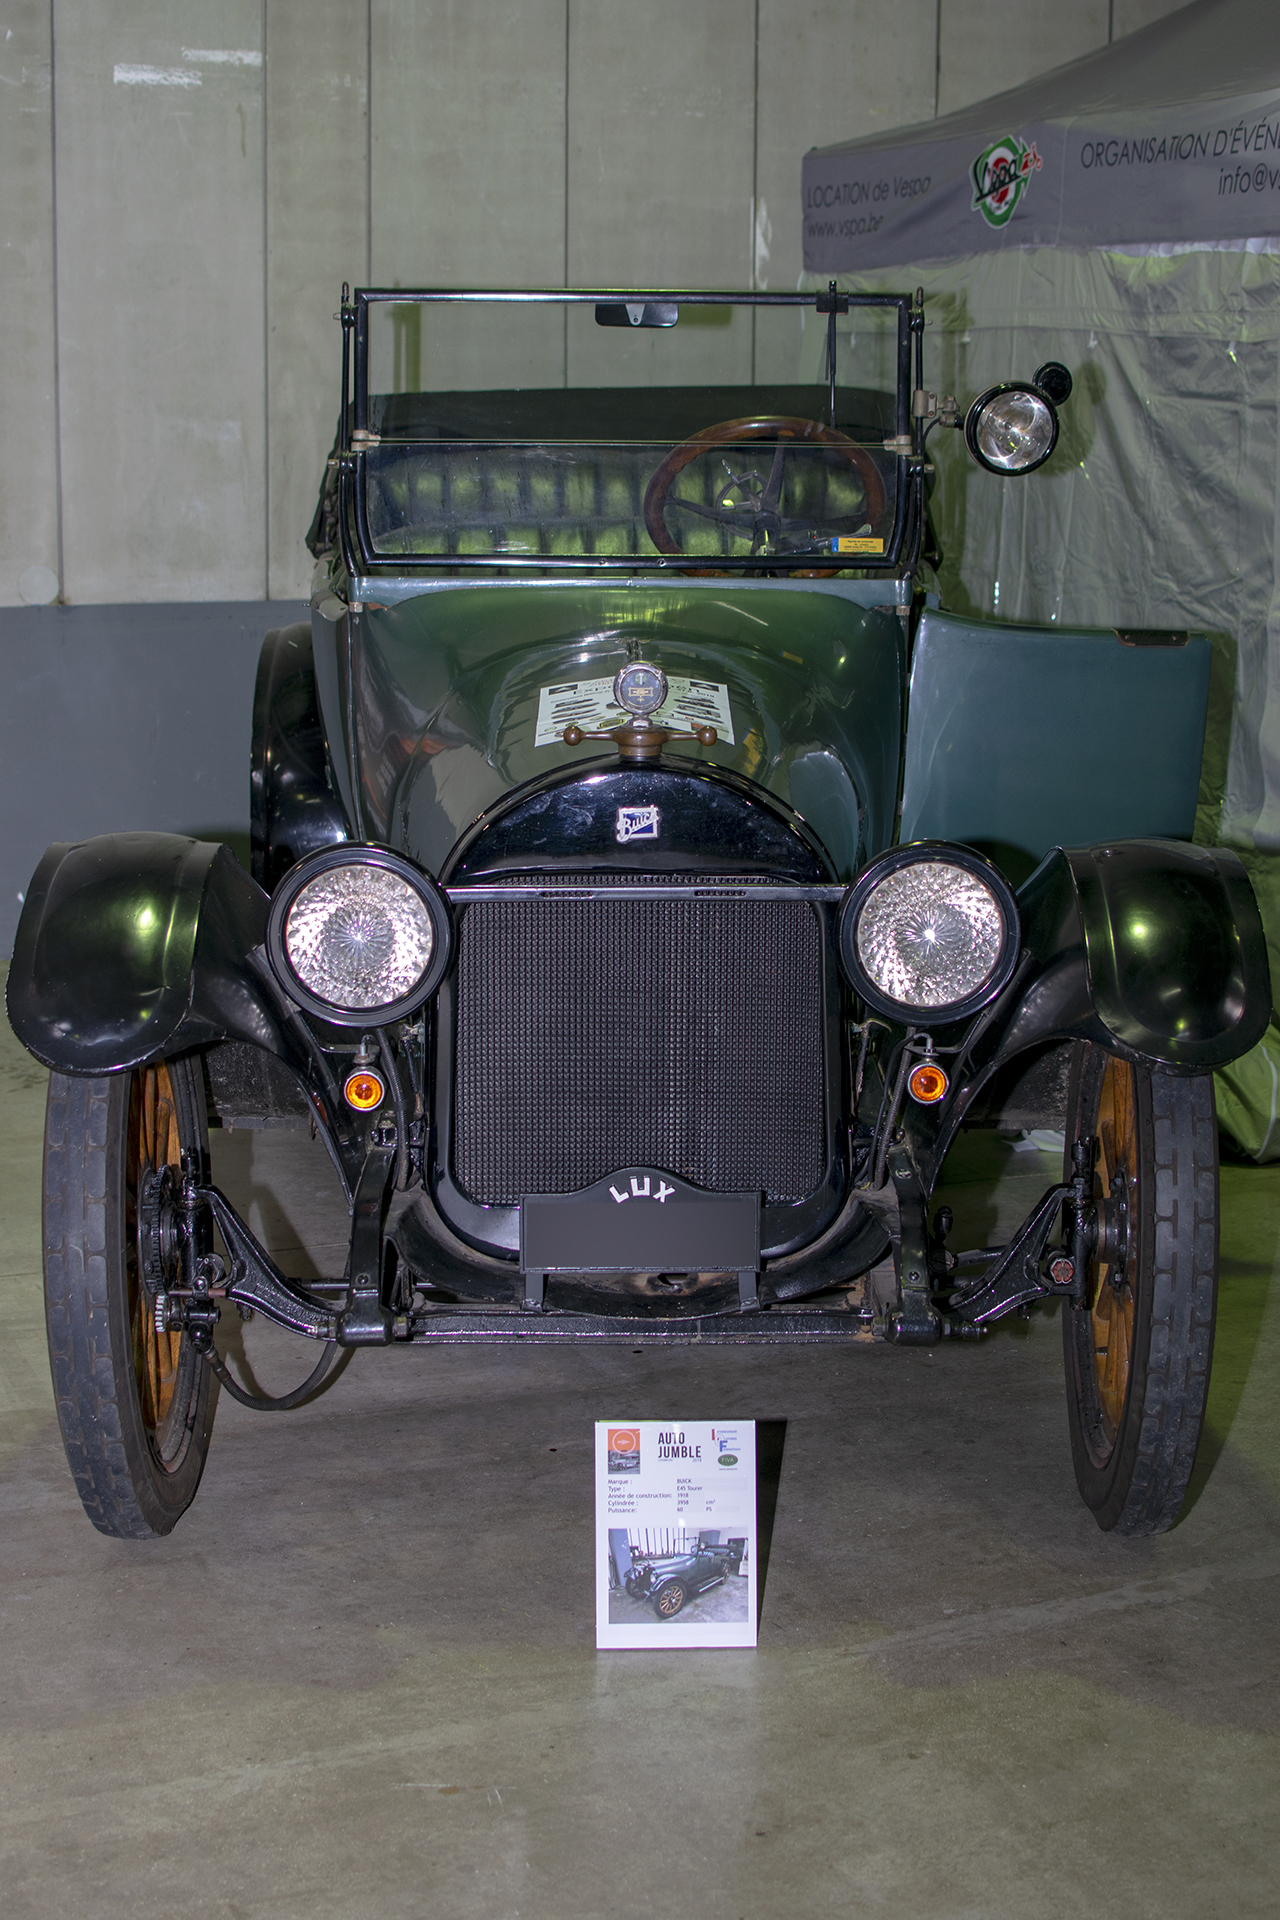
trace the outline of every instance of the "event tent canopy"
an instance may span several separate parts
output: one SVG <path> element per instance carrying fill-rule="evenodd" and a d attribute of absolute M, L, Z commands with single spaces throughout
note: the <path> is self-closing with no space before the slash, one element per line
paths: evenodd
<path fill-rule="evenodd" d="M 1093 247 L 1119 244 L 1235 240 L 1280 233 L 1280 7 L 1275 0 L 1196 0 L 1124 39 L 1016 88 L 938 119 L 810 151 L 803 163 L 805 269 L 826 274 L 1025 246 Z"/>

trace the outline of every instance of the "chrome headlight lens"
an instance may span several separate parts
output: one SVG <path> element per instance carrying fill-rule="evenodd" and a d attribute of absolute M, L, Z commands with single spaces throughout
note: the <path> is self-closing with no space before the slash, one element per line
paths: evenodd
<path fill-rule="evenodd" d="M 1059 430 L 1058 414 L 1047 395 L 1029 384 L 1007 383 L 988 390 L 971 405 L 965 421 L 965 439 L 971 453 L 987 470 L 1004 475 L 1021 474 L 1035 470 L 1048 459 L 1056 444 Z"/>
<path fill-rule="evenodd" d="M 451 956 L 451 922 L 447 902 L 428 877 L 402 857 L 375 848 L 331 848 L 289 870 L 274 896 L 268 924 L 268 952 L 275 972 L 288 993 L 310 1011 L 339 1025 L 380 1025 L 412 1012 L 438 987 Z"/>
<path fill-rule="evenodd" d="M 1019 931 L 1016 904 L 1005 881 L 992 865 L 967 849 L 923 842 L 882 856 L 852 887 L 840 912 L 840 947 L 845 970 L 860 997 L 875 1010 L 912 1025 L 937 1025 L 962 1018 L 994 997 L 1009 978 L 1017 958 Z"/>

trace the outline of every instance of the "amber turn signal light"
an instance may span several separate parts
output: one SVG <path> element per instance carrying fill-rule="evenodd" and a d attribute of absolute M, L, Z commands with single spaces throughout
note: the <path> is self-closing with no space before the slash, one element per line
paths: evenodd
<path fill-rule="evenodd" d="M 379 1075 L 367 1069 L 362 1068 L 350 1074 L 344 1083 L 343 1090 L 345 1100 L 352 1108 L 362 1112 L 378 1107 L 384 1099 L 385 1085 Z"/>
<path fill-rule="evenodd" d="M 914 1068 L 909 1077 L 908 1088 L 912 1098 L 922 1104 L 933 1104 L 943 1099 L 949 1088 L 949 1078 L 940 1066 L 932 1062 L 925 1062 Z"/>

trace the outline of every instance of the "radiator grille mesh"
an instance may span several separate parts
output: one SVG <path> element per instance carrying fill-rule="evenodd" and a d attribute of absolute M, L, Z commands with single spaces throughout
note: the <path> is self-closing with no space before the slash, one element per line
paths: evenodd
<path fill-rule="evenodd" d="M 822 922 L 814 904 L 802 901 L 702 898 L 683 900 L 600 899 L 473 903 L 460 916 L 457 971 L 453 1175 L 464 1194 L 482 1204 L 516 1204 L 523 1194 L 573 1191 L 628 1165 L 660 1166 L 712 1191 L 761 1190 L 772 1200 L 797 1200 L 816 1189 L 824 1172 Z"/>

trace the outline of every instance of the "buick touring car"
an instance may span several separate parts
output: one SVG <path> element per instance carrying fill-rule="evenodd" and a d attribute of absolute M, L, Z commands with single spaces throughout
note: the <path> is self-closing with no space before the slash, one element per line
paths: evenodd
<path fill-rule="evenodd" d="M 50 847 L 28 889 L 7 991 L 12 1026 L 50 1075 L 43 1203 L 49 1339 L 59 1418 L 75 1483 L 95 1527 L 127 1538 L 167 1533 L 197 1493 L 220 1388 L 255 1406 L 292 1406 L 316 1392 L 342 1349 L 463 1343 L 979 1341 L 1004 1315 L 1058 1303 L 1077 1483 L 1102 1528 L 1149 1534 L 1176 1520 L 1195 1454 L 1212 1351 L 1217 1255 L 1217 1151 L 1211 1074 L 1257 1041 L 1271 1009 L 1264 937 L 1240 862 L 1191 840 L 1208 679 L 1208 641 L 1188 632 L 1030 628 L 979 620 L 939 604 L 930 504 L 936 448 L 957 433 L 991 486 L 1037 485 L 1071 401 L 1071 371 L 1054 361 L 962 400 L 929 389 L 922 298 L 837 288 L 816 292 L 343 290 L 340 420 L 308 541 L 316 562 L 311 620 L 266 635 L 249 755 L 253 872 L 218 844 L 132 830 Z M 211 1176 L 210 1128 L 270 1124 L 312 1129 L 331 1159 L 351 1214 L 344 1269 L 317 1283 L 284 1274 Z M 1063 1169 L 1004 1245 L 964 1249 L 933 1194 L 960 1129 L 995 1125 L 1063 1134 Z M 307 1358 L 293 1394 L 253 1394 L 219 1349 L 219 1320 L 240 1310 L 291 1330 Z"/>

